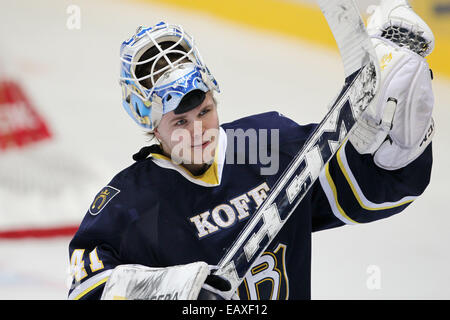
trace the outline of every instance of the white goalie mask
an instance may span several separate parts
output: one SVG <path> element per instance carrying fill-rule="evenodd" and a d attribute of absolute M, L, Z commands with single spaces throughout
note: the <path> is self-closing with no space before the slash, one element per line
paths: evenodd
<path fill-rule="evenodd" d="M 163 115 L 176 109 L 185 95 L 195 90 L 205 93 L 211 90 L 220 91 L 218 84 L 204 63 L 200 54 L 195 45 L 194 38 L 186 33 L 181 26 L 168 24 L 163 21 L 152 27 L 139 27 L 136 34 L 122 44 L 120 52 L 121 68 L 119 81 L 122 88 L 122 105 L 134 121 L 144 128 L 153 131 L 157 126 Z M 139 67 L 145 65 L 145 73 L 138 72 Z M 158 64 L 165 66 L 158 69 Z"/>

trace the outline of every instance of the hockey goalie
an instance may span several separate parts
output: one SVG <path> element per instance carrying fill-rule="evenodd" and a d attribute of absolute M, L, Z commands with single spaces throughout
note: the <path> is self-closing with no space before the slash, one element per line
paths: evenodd
<path fill-rule="evenodd" d="M 132 119 L 147 131 L 153 143 L 144 147 L 132 157 L 135 162 L 112 178 L 95 196 L 69 248 L 73 282 L 68 297 L 72 299 L 310 299 L 311 265 L 311 233 L 347 225 L 366 223 L 390 217 L 403 211 L 423 193 L 429 183 L 432 164 L 433 108 L 432 76 L 426 58 L 434 48 L 433 33 L 405 0 L 382 0 L 378 6 L 371 7 L 367 28 L 379 63 L 381 75 L 378 92 L 357 121 L 354 128 L 327 164 L 284 226 L 267 245 L 267 249 L 252 264 L 239 287 L 229 295 L 231 286 L 228 278 L 216 274 L 217 265 L 252 215 L 263 203 L 293 158 L 318 124 L 300 125 L 301 119 L 290 119 L 276 112 L 257 114 L 227 123 L 219 123 L 217 97 L 220 91 L 218 83 L 204 62 L 192 37 L 180 26 L 162 22 L 150 27 L 141 27 L 122 44 L 120 53 L 122 100 L 123 107 Z M 277 156 L 276 170 L 267 170 L 267 163 L 253 156 L 265 148 Z M 240 144 L 238 132 L 247 133 L 247 140 L 255 136 L 254 143 Z"/>

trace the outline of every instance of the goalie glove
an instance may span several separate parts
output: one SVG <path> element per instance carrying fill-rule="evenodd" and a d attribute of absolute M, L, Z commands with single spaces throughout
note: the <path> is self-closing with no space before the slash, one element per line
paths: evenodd
<path fill-rule="evenodd" d="M 379 93 L 360 118 L 349 140 L 360 154 L 373 154 L 375 163 L 380 167 L 389 170 L 402 168 L 419 157 L 431 141 L 434 131 L 434 123 L 432 117 L 432 111 L 434 103 L 429 66 L 424 57 L 432 52 L 434 45 L 434 39 L 431 31 L 421 18 L 417 16 L 405 0 L 386 1 L 382 0 L 380 6 L 372 8 L 372 14 L 368 21 L 368 27 L 376 53 L 380 60 L 381 78 L 381 85 Z"/>
<path fill-rule="evenodd" d="M 104 288 L 101 299 L 106 300 L 209 300 L 238 299 L 236 295 L 229 297 L 223 294 L 231 288 L 230 284 L 226 279 L 212 274 L 213 268 L 202 261 L 189 264 L 173 266 L 164 268 L 154 268 L 136 264 L 122 265 L 117 266 L 112 272 Z"/>

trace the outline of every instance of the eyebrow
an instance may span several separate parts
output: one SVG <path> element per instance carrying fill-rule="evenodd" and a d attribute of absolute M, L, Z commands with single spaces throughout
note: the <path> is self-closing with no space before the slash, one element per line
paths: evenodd
<path fill-rule="evenodd" d="M 176 121 L 184 118 L 185 117 L 185 113 L 178 115 L 171 119 L 170 121 L 173 122 L 171 121 Z M 206 108 L 210 108 L 214 106 L 214 103 L 211 103 L 204 106 L 204 107 L 200 109 L 200 111 L 204 110 Z"/>

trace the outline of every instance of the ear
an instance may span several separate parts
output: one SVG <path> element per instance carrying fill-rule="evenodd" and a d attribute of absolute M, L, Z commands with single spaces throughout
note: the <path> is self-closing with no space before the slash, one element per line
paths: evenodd
<path fill-rule="evenodd" d="M 161 146 L 162 146 L 163 143 L 162 142 L 161 135 L 157 128 L 155 129 L 154 129 L 152 133 L 153 135 Z"/>
<path fill-rule="evenodd" d="M 159 128 L 155 128 L 152 133 L 153 133 L 155 137 L 159 140 L 160 140 L 160 136 L 161 137 L 159 132 L 158 129 Z"/>

